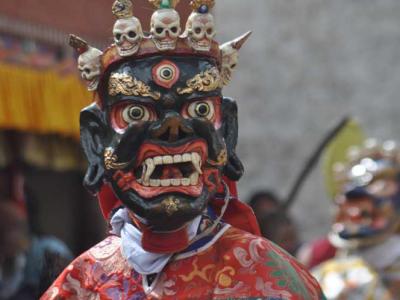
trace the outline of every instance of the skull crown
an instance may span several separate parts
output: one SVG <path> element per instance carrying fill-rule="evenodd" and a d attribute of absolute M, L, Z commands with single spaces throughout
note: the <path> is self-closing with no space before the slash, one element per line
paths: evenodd
<path fill-rule="evenodd" d="M 212 44 L 212 42 L 216 34 L 214 16 L 210 13 L 210 9 L 214 7 L 214 0 L 192 0 L 191 4 L 193 11 L 187 20 L 185 32 L 183 36 L 187 38 L 190 45 L 194 50 L 199 51 L 210 51 Z"/>
<path fill-rule="evenodd" d="M 167 8 L 163 8 L 154 12 L 151 19 L 151 23 L 150 27 L 151 37 L 156 47 L 161 51 L 174 50 L 176 46 L 178 38 L 181 32 L 180 17 L 178 13 L 175 9 Z"/>
<path fill-rule="evenodd" d="M 89 46 L 87 42 L 79 37 L 70 34 L 69 38 L 69 42 L 70 46 L 74 48 L 80 54 L 78 58 L 78 69 L 82 78 L 86 83 L 88 91 L 95 91 L 98 86 L 101 73 L 101 59 L 103 52 L 93 47 Z"/>
<path fill-rule="evenodd" d="M 215 22 L 211 10 L 215 4 L 215 0 L 193 0 L 189 3 L 193 10 L 186 23 L 185 30 L 182 35 L 181 19 L 179 14 L 175 8 L 181 0 L 147 0 L 156 8 L 151 18 L 149 35 L 144 34 L 140 20 L 133 15 L 133 5 L 131 0 L 116 0 L 111 8 L 116 20 L 112 31 L 114 44 L 106 50 L 105 54 L 100 50 L 90 46 L 83 39 L 70 34 L 70 45 L 79 53 L 78 66 L 82 78 L 86 81 L 89 91 L 96 91 L 102 74 L 112 62 L 128 57 L 145 55 L 176 51 L 188 55 L 203 55 L 211 57 L 219 61 L 219 71 L 223 85 L 227 85 L 231 79 L 233 70 L 237 64 L 239 50 L 250 34 L 250 32 L 232 41 L 219 46 L 214 39 L 216 35 Z M 109 51 L 113 51 L 112 55 L 108 55 Z"/>
<path fill-rule="evenodd" d="M 113 13 L 117 18 L 117 20 L 114 25 L 113 30 L 114 41 L 117 48 L 118 52 L 121 57 L 125 57 L 133 55 L 137 53 L 140 47 L 140 44 L 144 36 L 141 24 L 138 18 L 134 17 L 132 11 L 132 2 L 129 0 L 118 0 L 114 2 L 112 9 Z"/>

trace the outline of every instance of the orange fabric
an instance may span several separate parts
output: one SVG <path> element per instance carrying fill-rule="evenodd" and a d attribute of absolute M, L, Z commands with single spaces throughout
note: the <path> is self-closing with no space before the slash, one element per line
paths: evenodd
<path fill-rule="evenodd" d="M 49 290 L 42 296 L 41 300 L 86 299 L 112 300 L 117 299 L 123 300 L 134 299 L 162 299 L 166 300 L 179 299 L 263 299 L 320 300 L 324 299 L 317 282 L 304 268 L 285 252 L 270 242 L 264 239 L 230 227 L 214 244 L 205 250 L 195 253 L 185 258 L 178 258 L 167 265 L 164 270 L 155 280 L 153 286 L 146 291 L 142 276 L 130 268 L 127 261 L 122 257 L 120 249 L 120 239 L 116 237 L 110 237 L 84 254 L 72 263 L 60 276 Z"/>

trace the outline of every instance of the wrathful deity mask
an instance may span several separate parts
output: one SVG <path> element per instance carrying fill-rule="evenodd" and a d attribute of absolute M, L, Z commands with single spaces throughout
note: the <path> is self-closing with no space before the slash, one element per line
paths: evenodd
<path fill-rule="evenodd" d="M 222 88 L 231 79 L 225 77 L 223 52 L 218 44 L 212 40 L 213 34 L 201 50 L 185 36 L 179 37 L 180 27 L 172 28 L 177 13 L 167 1 L 151 1 L 159 8 L 152 18 L 152 35 L 142 36 L 141 26 L 131 13 L 132 5 L 128 0 L 118 0 L 112 8 L 118 19 L 114 31 L 115 43 L 102 54 L 100 82 L 95 94 L 95 103 L 81 112 L 81 137 L 82 145 L 89 162 L 89 166 L 84 183 L 89 190 L 100 195 L 106 190 L 111 190 L 115 198 L 130 210 L 133 218 L 149 231 L 156 232 L 170 232 L 178 230 L 202 214 L 217 192 L 224 192 L 223 179 L 235 181 L 241 177 L 244 168 L 235 153 L 238 131 L 236 102 L 222 95 Z M 226 44 L 230 47 L 229 55 L 236 57 L 240 48 L 248 38 L 248 34 Z M 204 5 L 197 1 L 196 7 L 210 19 L 209 10 L 203 7 L 212 4 L 207 0 Z M 168 13 L 174 16 L 167 20 L 155 18 Z M 162 41 L 161 28 L 166 34 L 172 41 Z M 76 40 L 72 45 L 79 50 Z M 131 31 L 135 33 L 135 37 L 129 35 Z"/>
<path fill-rule="evenodd" d="M 333 233 L 342 239 L 349 241 L 354 241 L 358 244 L 363 245 L 380 242 L 386 237 L 396 231 L 400 220 L 400 185 L 399 178 L 400 172 L 399 155 L 397 147 L 394 142 L 390 141 L 386 142 L 381 145 L 372 140 L 367 140 L 363 148 L 353 149 L 349 154 L 351 161 L 346 165 L 341 165 L 337 166 L 337 179 L 342 182 L 342 193 L 336 198 L 337 210 L 335 222 L 333 226 Z"/>

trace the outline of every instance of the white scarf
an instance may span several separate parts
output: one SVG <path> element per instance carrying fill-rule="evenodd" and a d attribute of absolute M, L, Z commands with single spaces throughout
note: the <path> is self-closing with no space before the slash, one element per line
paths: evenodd
<path fill-rule="evenodd" d="M 141 241 L 142 239 L 142 234 L 131 222 L 127 208 L 118 210 L 111 219 L 112 233 L 121 237 L 122 255 L 128 262 L 133 269 L 142 275 L 147 275 L 160 273 L 168 263 L 174 253 L 168 254 L 158 254 L 149 252 L 143 249 Z M 197 233 L 201 219 L 200 215 L 187 226 L 189 240 L 194 239 Z"/>

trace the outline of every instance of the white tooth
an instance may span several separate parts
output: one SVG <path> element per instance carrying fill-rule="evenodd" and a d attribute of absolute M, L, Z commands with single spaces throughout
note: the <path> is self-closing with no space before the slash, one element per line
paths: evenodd
<path fill-rule="evenodd" d="M 193 185 L 197 185 L 198 183 L 199 177 L 199 173 L 196 172 L 194 173 L 190 176 L 190 184 Z"/>
<path fill-rule="evenodd" d="M 149 181 L 144 181 L 143 180 L 142 185 L 148 187 L 150 185 Z"/>
<path fill-rule="evenodd" d="M 187 154 L 183 154 L 182 157 L 183 162 L 187 162 L 191 161 L 191 154 L 185 153 Z"/>
<path fill-rule="evenodd" d="M 172 186 L 180 186 L 181 184 L 181 180 L 179 179 L 171 179 L 171 182 Z"/>
<path fill-rule="evenodd" d="M 161 165 L 163 164 L 163 160 L 161 156 L 156 156 L 158 157 L 154 157 L 153 160 L 156 166 L 157 165 Z"/>
<path fill-rule="evenodd" d="M 173 162 L 176 163 L 181 163 L 182 161 L 182 156 L 180 155 L 175 155 L 173 158 Z"/>
<path fill-rule="evenodd" d="M 145 161 L 146 166 L 146 170 L 144 178 L 144 181 L 149 182 L 151 176 L 155 169 L 155 165 L 153 159 L 150 158 Z"/>
<path fill-rule="evenodd" d="M 142 183 L 142 179 L 137 179 L 137 181 L 140 185 Z"/>
<path fill-rule="evenodd" d="M 189 186 L 191 183 L 191 179 L 187 178 L 185 178 L 181 180 L 182 185 L 185 186 Z"/>
<path fill-rule="evenodd" d="M 172 156 L 164 156 L 163 159 L 163 163 L 166 164 L 172 164 L 173 162 L 173 160 Z"/>
<path fill-rule="evenodd" d="M 201 159 L 199 154 L 197 153 L 192 153 L 192 162 L 196 170 L 199 174 L 203 174 L 201 167 Z"/>
<path fill-rule="evenodd" d="M 171 184 L 171 180 L 169 179 L 165 179 L 161 180 L 161 186 L 164 187 L 169 187 Z"/>
<path fill-rule="evenodd" d="M 147 165 L 144 163 L 143 162 L 142 169 L 142 175 L 141 180 L 144 181 L 145 176 L 147 168 Z"/>
<path fill-rule="evenodd" d="M 150 186 L 153 187 L 159 187 L 161 185 L 161 181 L 159 180 L 150 180 Z"/>

